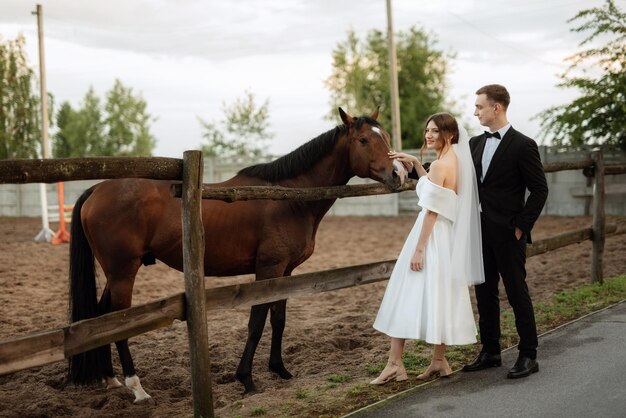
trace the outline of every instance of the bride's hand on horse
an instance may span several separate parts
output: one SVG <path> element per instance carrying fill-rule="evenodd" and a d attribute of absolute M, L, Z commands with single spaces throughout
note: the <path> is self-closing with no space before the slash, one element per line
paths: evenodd
<path fill-rule="evenodd" d="M 416 249 L 411 260 L 410 266 L 412 271 L 420 271 L 423 269 L 424 263 L 424 250 L 418 249 Z"/>
<path fill-rule="evenodd" d="M 392 151 L 388 152 L 389 158 L 398 160 L 404 165 L 408 172 L 412 171 L 414 166 L 420 164 L 419 160 L 415 157 L 409 154 L 398 152 Z"/>

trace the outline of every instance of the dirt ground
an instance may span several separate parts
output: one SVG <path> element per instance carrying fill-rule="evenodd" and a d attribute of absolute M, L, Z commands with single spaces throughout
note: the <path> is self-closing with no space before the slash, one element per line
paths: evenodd
<path fill-rule="evenodd" d="M 364 286 L 289 300 L 283 350 L 286 367 L 295 375 L 292 380 L 284 381 L 268 371 L 269 343 L 269 322 L 256 354 L 253 375 L 260 393 L 243 397 L 243 387 L 233 377 L 246 339 L 248 308 L 225 311 L 211 311 L 208 315 L 214 398 L 217 414 L 222 417 L 260 415 L 271 416 L 300 415 L 298 406 L 287 406 L 328 384 L 328 374 L 348 374 L 352 382 L 366 383 L 372 378 L 364 366 L 385 360 L 388 346 L 387 338 L 371 329 L 386 282 Z M 64 385 L 66 362 L 61 362 L 0 377 L 0 417 L 127 417 L 168 417 L 193 415 L 186 327 L 185 322 L 176 322 L 171 326 L 130 339 L 130 346 L 142 384 L 154 401 L 148 404 L 134 406 L 132 393 L 125 388 L 108 391 L 100 386 L 80 388 Z M 67 324 L 68 246 L 37 243 L 32 240 L 41 228 L 39 218 L 0 218 L 0 340 L 10 339 L 37 331 L 63 327 Z M 327 217 L 321 222 L 314 255 L 293 273 L 296 274 L 396 258 L 415 216 L 394 217 Z M 588 241 L 528 259 L 528 285 L 535 302 L 549 299 L 554 293 L 589 282 L 592 244 Z M 158 264 L 140 269 L 134 292 L 134 304 L 142 303 L 183 291 L 184 285 L 181 273 Z M 626 273 L 626 233 L 607 238 L 604 259 L 604 274 L 608 277 Z M 536 239 L 591 225 L 589 217 L 541 217 L 533 231 Z M 206 286 L 218 286 L 250 281 L 251 275 L 231 278 L 207 278 Z M 622 231 L 626 226 L 626 218 L 611 218 L 608 222 L 618 222 Z M 114 350 L 115 369 L 122 373 Z"/>

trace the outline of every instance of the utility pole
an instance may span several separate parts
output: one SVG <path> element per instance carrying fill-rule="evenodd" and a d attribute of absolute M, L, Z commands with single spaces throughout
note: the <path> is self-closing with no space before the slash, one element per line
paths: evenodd
<path fill-rule="evenodd" d="M 389 55 L 390 77 L 391 114 L 393 146 L 396 152 L 402 150 L 402 146 L 400 116 L 399 97 L 399 93 L 397 73 L 397 63 L 392 18 L 391 0 L 386 0 L 387 16 L 387 23 L 388 47 Z"/>
<path fill-rule="evenodd" d="M 43 158 L 50 158 L 50 152 L 48 136 L 48 107 L 46 83 L 45 72 L 45 61 L 43 31 L 43 12 L 41 4 L 36 4 L 36 10 L 32 14 L 37 16 L 38 31 L 39 53 L 40 83 L 40 93 L 42 130 L 42 138 Z M 49 225 L 47 202 L 46 187 L 45 183 L 40 183 L 40 199 L 42 214 L 42 229 L 35 238 L 36 241 L 46 242 L 50 242 L 54 234 Z"/>

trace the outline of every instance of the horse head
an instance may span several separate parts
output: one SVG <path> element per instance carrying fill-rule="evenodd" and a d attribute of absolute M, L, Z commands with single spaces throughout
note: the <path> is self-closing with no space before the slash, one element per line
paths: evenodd
<path fill-rule="evenodd" d="M 339 107 L 339 114 L 347 129 L 347 134 L 349 145 L 349 162 L 352 172 L 359 177 L 372 179 L 384 183 L 394 191 L 402 185 L 407 174 L 406 170 L 402 164 L 389 158 L 388 152 L 391 151 L 389 135 L 377 122 L 378 108 L 368 117 L 352 117 Z"/>

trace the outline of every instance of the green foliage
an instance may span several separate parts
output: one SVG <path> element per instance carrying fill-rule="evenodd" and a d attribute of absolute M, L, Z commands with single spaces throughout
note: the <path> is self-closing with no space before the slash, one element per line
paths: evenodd
<path fill-rule="evenodd" d="M 134 95 L 131 88 L 124 87 L 120 81 L 116 80 L 114 86 L 106 95 L 106 102 L 103 107 L 92 87 L 88 90 L 79 109 L 74 110 L 68 102 L 62 103 L 56 117 L 58 130 L 53 139 L 53 156 L 58 157 L 109 156 L 151 156 L 156 142 L 150 131 L 150 122 L 156 120 L 146 112 L 147 102 L 140 96 Z"/>
<path fill-rule="evenodd" d="M 301 399 L 307 398 L 309 395 L 307 390 L 303 389 L 302 390 L 298 390 L 296 393 L 296 398 Z"/>
<path fill-rule="evenodd" d="M 418 148 L 422 145 L 424 123 L 429 115 L 445 110 L 450 112 L 454 105 L 445 100 L 447 86 L 446 79 L 448 68 L 447 58 L 453 57 L 436 49 L 434 36 L 414 27 L 405 32 L 399 32 L 396 37 L 396 47 L 400 108 L 401 132 L 403 148 Z M 369 114 L 376 105 L 381 105 L 381 113 L 378 121 L 389 130 L 391 126 L 391 109 L 387 105 L 391 103 L 390 86 L 390 75 L 387 38 L 383 32 L 376 30 L 370 30 L 364 41 L 360 41 L 353 31 L 349 31 L 347 40 L 340 43 L 333 52 L 333 68 L 331 76 L 324 82 L 331 92 L 331 110 L 328 117 L 335 120 L 337 107 L 348 109 L 354 114 Z"/>
<path fill-rule="evenodd" d="M 40 155 L 41 139 L 39 100 L 33 91 L 36 90 L 33 70 L 29 67 L 24 50 L 25 39 L 21 34 L 17 39 L 4 42 L 0 38 L 0 159 L 36 158 Z"/>
<path fill-rule="evenodd" d="M 596 145 L 618 146 L 626 151 L 626 14 L 618 8 L 613 0 L 607 0 L 603 7 L 582 10 L 567 22 L 582 20 L 581 25 L 570 30 L 574 32 L 592 32 L 578 46 L 583 46 L 598 38 L 607 39 L 604 45 L 590 48 L 577 53 L 568 58 L 572 65 L 560 77 L 562 81 L 557 86 L 561 88 L 578 89 L 582 95 L 569 104 L 553 107 L 536 116 L 541 119 L 542 135 L 545 139 L 552 134 L 553 144 L 569 146 Z"/>
<path fill-rule="evenodd" d="M 206 142 L 202 147 L 203 153 L 207 156 L 227 157 L 244 156 L 256 157 L 267 154 L 267 141 L 274 137 L 269 131 L 269 101 L 267 100 L 260 106 L 256 105 L 254 94 L 246 90 L 244 99 L 239 98 L 231 105 L 223 104 L 224 118 L 220 121 L 221 129 L 214 123 L 198 118 L 204 131 L 202 135 Z"/>
<path fill-rule="evenodd" d="M 105 124 L 102 114 L 102 107 L 99 99 L 91 87 L 84 97 L 81 108 L 74 110 L 68 102 L 62 103 L 56 117 L 57 131 L 53 138 L 53 155 L 56 157 L 74 157 L 108 155 L 101 153 L 102 144 L 105 142 Z"/>

